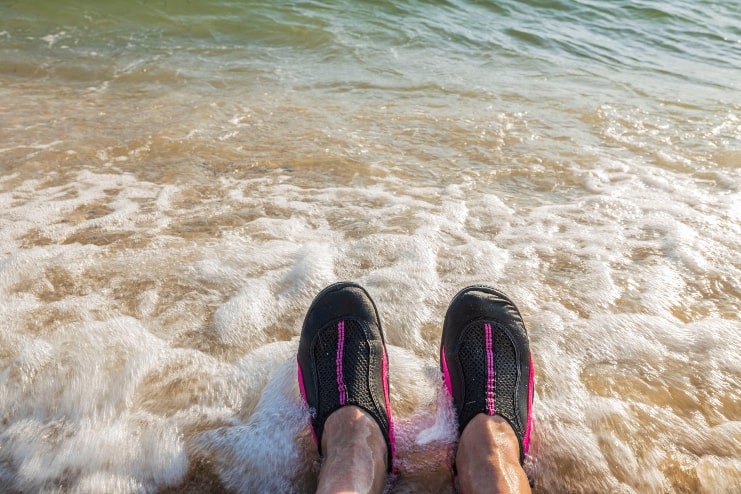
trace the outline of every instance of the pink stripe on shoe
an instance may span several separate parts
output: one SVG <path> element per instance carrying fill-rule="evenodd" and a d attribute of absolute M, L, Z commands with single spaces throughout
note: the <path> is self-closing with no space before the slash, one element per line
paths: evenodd
<path fill-rule="evenodd" d="M 532 354 L 529 355 L 529 369 L 528 392 L 527 420 L 525 432 L 523 439 L 523 447 L 524 453 L 528 453 L 529 449 L 531 437 L 532 423 L 532 410 L 534 387 L 534 367 L 532 358 Z"/>
<path fill-rule="evenodd" d="M 388 435 L 390 450 L 390 455 L 392 464 L 390 469 L 393 473 L 396 471 L 394 463 L 395 453 L 395 438 L 394 423 L 391 410 L 388 376 L 388 360 L 385 348 L 383 348 L 382 359 L 382 378 L 384 393 L 385 404 L 389 426 Z"/>
<path fill-rule="evenodd" d="M 338 340 L 336 360 L 337 383 L 339 396 L 339 401 L 340 405 L 345 405 L 347 398 L 347 390 L 344 382 L 343 367 L 342 363 L 343 359 L 345 332 L 345 328 L 344 321 L 338 321 Z"/>
<path fill-rule="evenodd" d="M 447 363 L 445 353 L 445 348 L 441 345 L 441 359 L 443 370 L 444 379 L 444 383 L 449 394 L 452 398 L 453 394 L 452 385 Z"/>
<path fill-rule="evenodd" d="M 308 404 L 306 396 L 306 392 L 305 387 L 302 370 L 297 356 L 297 371 L 299 388 L 301 396 L 304 402 Z M 311 421 L 309 421 L 311 433 L 314 442 L 317 446 L 319 444 L 317 435 L 314 429 L 313 425 L 311 425 Z"/>
<path fill-rule="evenodd" d="M 495 372 L 493 346 L 492 333 L 492 329 L 490 323 L 485 323 L 484 327 L 485 331 L 485 345 L 487 370 L 486 393 L 486 403 L 488 415 L 494 415 L 496 412 L 495 397 Z"/>

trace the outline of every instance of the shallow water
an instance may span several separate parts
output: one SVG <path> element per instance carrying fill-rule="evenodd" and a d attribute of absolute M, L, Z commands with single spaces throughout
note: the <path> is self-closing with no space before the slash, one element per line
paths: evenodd
<path fill-rule="evenodd" d="M 736 492 L 741 490 L 741 325 L 738 318 L 741 289 L 741 14 L 735 2 L 497 2 L 397 3 L 165 2 L 15 2 L 0 0 L 0 490 L 4 492 L 307 492 L 314 487 L 317 463 L 295 381 L 295 350 L 303 316 L 314 295 L 333 280 L 352 279 L 366 286 L 379 308 L 389 348 L 392 403 L 398 422 L 400 477 L 393 492 L 452 492 L 445 460 L 455 439 L 452 411 L 441 392 L 437 356 L 442 317 L 452 296 L 464 285 L 483 282 L 500 287 L 518 303 L 528 325 L 536 367 L 535 436 L 528 468 L 539 492 Z"/>

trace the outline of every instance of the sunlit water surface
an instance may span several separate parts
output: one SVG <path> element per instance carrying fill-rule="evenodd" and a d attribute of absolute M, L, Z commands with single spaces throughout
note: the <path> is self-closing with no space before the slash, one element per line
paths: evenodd
<path fill-rule="evenodd" d="M 295 353 L 303 316 L 315 294 L 332 281 L 347 279 L 363 283 L 378 305 L 389 348 L 392 406 L 396 414 L 400 475 L 393 492 L 453 492 L 446 461 L 455 441 L 454 416 L 441 387 L 437 356 L 442 320 L 450 298 L 467 283 L 490 283 L 517 301 L 528 325 L 536 367 L 535 434 L 527 469 L 536 480 L 536 492 L 741 493 L 741 199 L 741 14 L 736 2 L 581 1 L 427 2 L 248 2 L 0 2 L 0 492 L 310 492 L 315 486 L 318 460 L 296 384 Z"/>

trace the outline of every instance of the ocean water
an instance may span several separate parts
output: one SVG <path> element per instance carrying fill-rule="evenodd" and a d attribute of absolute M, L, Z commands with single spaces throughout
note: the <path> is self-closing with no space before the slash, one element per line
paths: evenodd
<path fill-rule="evenodd" d="M 358 1 L 20 1 L 0 0 L 0 493 L 312 492 L 318 465 L 295 380 L 295 353 L 303 316 L 315 294 L 332 281 L 347 279 L 363 283 L 377 303 L 389 346 L 392 404 L 397 421 L 400 476 L 392 492 L 454 492 L 446 461 L 455 443 L 454 416 L 442 390 L 437 358 L 442 319 L 452 295 L 467 284 L 487 282 L 515 299 L 528 325 L 536 368 L 535 429 L 528 469 L 539 493 L 741 493 L 741 6 L 737 0 L 696 0 Z"/>

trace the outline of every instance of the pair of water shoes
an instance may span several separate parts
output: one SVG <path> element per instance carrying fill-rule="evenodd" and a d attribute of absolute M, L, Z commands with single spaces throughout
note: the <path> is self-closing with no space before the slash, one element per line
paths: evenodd
<path fill-rule="evenodd" d="M 311 429 L 320 452 L 325 421 L 335 411 L 344 405 L 354 405 L 366 411 L 378 424 L 387 444 L 389 472 L 393 470 L 393 461 L 395 450 L 394 427 L 389 398 L 388 363 L 383 332 L 375 304 L 365 290 L 356 283 L 343 282 L 331 285 L 318 294 L 308 310 L 303 326 L 298 351 L 298 380 L 301 394 L 311 410 Z M 533 368 L 527 334 L 521 315 L 512 301 L 497 290 L 484 286 L 470 286 L 460 291 L 451 302 L 445 317 L 440 350 L 440 363 L 446 387 L 451 396 L 457 413 L 459 434 L 463 431 L 470 420 L 479 413 L 501 416 L 509 422 L 519 441 L 521 464 L 529 448 L 533 389 Z"/>

